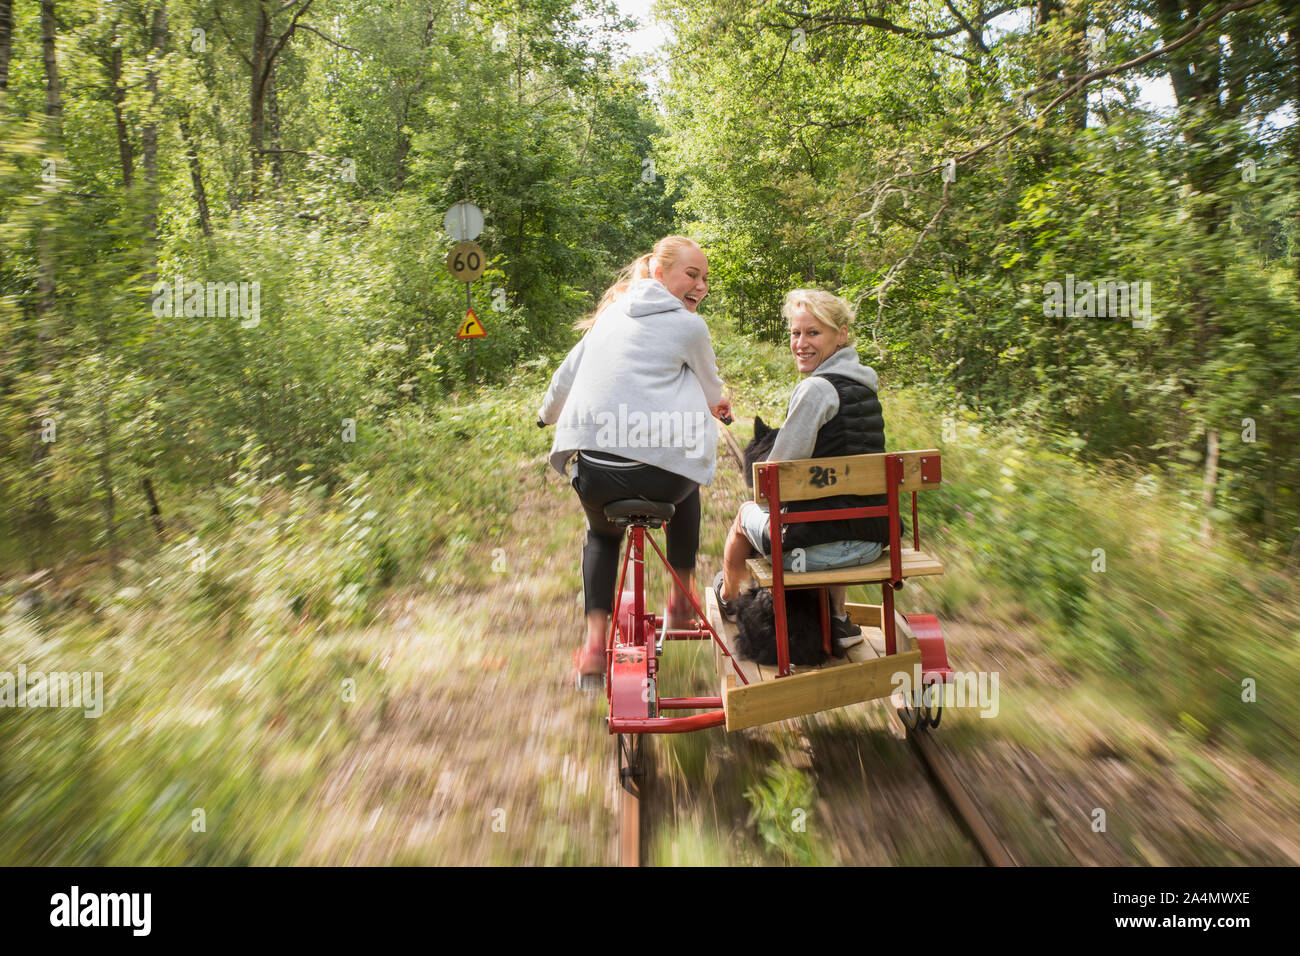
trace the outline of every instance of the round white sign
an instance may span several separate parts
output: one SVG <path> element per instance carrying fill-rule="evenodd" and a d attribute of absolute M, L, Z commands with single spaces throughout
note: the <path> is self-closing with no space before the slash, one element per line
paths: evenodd
<path fill-rule="evenodd" d="M 477 238 L 482 232 L 484 221 L 482 210 L 475 203 L 463 201 L 454 205 L 448 210 L 444 219 L 444 225 L 447 232 L 455 242 L 471 241 Z"/>

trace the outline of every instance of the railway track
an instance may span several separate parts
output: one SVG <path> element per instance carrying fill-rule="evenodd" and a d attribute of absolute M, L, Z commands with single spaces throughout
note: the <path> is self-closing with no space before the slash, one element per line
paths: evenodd
<path fill-rule="evenodd" d="M 1014 867 L 1020 864 L 997 836 L 986 815 L 961 781 L 951 762 L 941 751 L 928 728 L 908 729 L 896 712 L 890 707 L 889 719 L 898 735 L 904 736 L 910 750 L 921 764 L 929 780 L 960 829 L 972 842 L 987 865 L 993 867 Z M 640 735 L 631 750 L 621 737 L 617 811 L 619 820 L 619 867 L 641 866 L 646 821 L 641 813 L 650 779 L 653 757 L 650 735 Z"/>
<path fill-rule="evenodd" d="M 913 752 L 924 766 L 933 784 L 943 798 L 961 828 L 976 846 L 987 864 L 994 867 L 1010 867 L 1019 865 L 1012 855 L 999 840 L 984 814 L 953 768 L 950 761 L 940 752 L 928 729 L 907 729 L 895 712 L 890 717 L 902 729 Z"/>
<path fill-rule="evenodd" d="M 642 861 L 642 805 L 645 788 L 650 776 L 652 753 L 651 735 L 617 735 L 618 765 L 619 867 L 638 867 Z"/>

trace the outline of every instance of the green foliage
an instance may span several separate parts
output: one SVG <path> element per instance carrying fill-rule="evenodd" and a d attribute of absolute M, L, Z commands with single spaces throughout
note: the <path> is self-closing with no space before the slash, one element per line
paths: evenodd
<path fill-rule="evenodd" d="M 884 402 L 891 448 L 938 446 L 944 457 L 944 488 L 921 497 L 922 535 L 945 560 L 945 576 L 911 583 L 921 593 L 908 606 L 961 613 L 981 599 L 991 611 L 1044 638 L 1048 650 L 1069 672 L 1127 689 L 1161 726 L 1201 726 L 1218 742 L 1239 741 L 1253 753 L 1280 761 L 1290 760 L 1291 746 L 1279 728 L 1300 717 L 1244 701 L 1242 680 L 1290 682 L 1300 678 L 1300 658 L 1288 636 L 1300 630 L 1294 602 L 1296 582 L 1271 572 L 1249 542 L 1203 538 L 1196 491 L 1162 490 L 1150 474 L 1113 463 L 1104 471 L 1083 470 L 1067 456 L 1042 448 L 1032 420 L 1017 428 L 980 423 L 973 415 L 960 416 L 946 437 L 931 394 L 905 390 L 887 393 Z"/>
<path fill-rule="evenodd" d="M 252 453 L 261 479 L 281 473 L 337 486 L 356 447 L 351 432 L 376 434 L 390 417 L 436 406 L 474 381 L 499 381 L 521 363 L 569 344 L 572 326 L 620 268 L 671 229 L 673 199 L 659 177 L 643 177 L 658 119 L 634 67 L 613 62 L 611 43 L 623 24 L 606 3 L 482 4 L 432 13 L 414 0 L 321 1 L 286 35 L 295 11 L 281 5 L 264 24 L 258 4 L 174 3 L 160 52 L 154 49 L 150 8 L 60 3 L 61 122 L 45 120 L 38 23 L 18 25 L 10 90 L 0 101 L 5 148 L 0 159 L 0 385 L 0 485 L 12 506 L 0 519 L 7 534 L 20 534 L 33 567 L 54 557 L 47 544 L 94 523 L 112 548 L 146 530 L 145 482 L 171 490 L 224 480 Z M 468 290 L 447 273 L 443 212 L 464 197 L 485 208 L 488 269 L 469 291 L 489 336 L 473 343 L 456 340 Z M 159 290 L 177 282 L 243 283 L 257 291 L 258 315 L 211 314 L 212 300 L 185 290 L 175 312 L 159 308 Z M 275 54 L 265 85 L 250 82 L 250 64 Z M 46 422 L 54 424 L 58 440 L 41 440 Z M 162 497 L 163 521 L 178 502 Z"/>
<path fill-rule="evenodd" d="M 820 854 L 809 832 L 815 804 L 814 786 L 808 775 L 796 768 L 784 765 L 768 767 L 765 779 L 750 786 L 743 795 L 752 804 L 748 824 L 755 826 L 770 852 L 779 860 L 788 865 L 815 865 L 819 860 Z"/>
<path fill-rule="evenodd" d="M 1094 463 L 1117 458 L 1154 466 L 1179 483 L 1201 478 L 1212 432 L 1222 438 L 1215 522 L 1239 521 L 1284 553 L 1300 532 L 1297 459 L 1285 449 L 1300 446 L 1300 297 L 1296 283 L 1295 100 L 1274 81 L 1298 68 L 1281 43 L 1280 7 L 1271 3 L 1229 18 L 1171 57 L 1148 62 L 1146 72 L 1174 80 L 1179 108 L 1170 116 L 1153 113 L 1138 101 L 1138 75 L 1128 71 L 1095 81 L 1087 93 L 1045 109 L 1065 85 L 1058 74 L 1082 72 L 1087 28 L 1102 29 L 1107 46 L 1087 59 L 1118 64 L 1179 37 L 1201 13 L 1193 6 L 1100 2 L 1044 7 L 1039 18 L 1002 19 L 971 33 L 988 5 L 912 4 L 861 15 L 829 0 L 793 8 L 786 4 L 670 3 L 663 8 L 677 26 L 663 150 L 666 175 L 684 190 L 679 209 L 705 241 L 722 304 L 740 328 L 779 341 L 781 297 L 796 285 L 828 287 L 858 304 L 861 350 L 889 383 L 941 383 L 953 400 L 1014 425 L 1030 419 L 1062 447 Z M 1061 313 L 1048 309 L 1049 282 L 1146 282 L 1150 291 L 1150 319 Z M 1258 426 L 1254 442 L 1237 441 L 1247 418 Z M 948 173 L 946 158 L 963 157 Z"/>
<path fill-rule="evenodd" d="M 358 639 L 393 588 L 409 585 L 442 593 L 481 585 L 490 575 L 491 543 L 502 540 L 518 473 L 536 455 L 539 436 L 530 414 L 545 383 L 535 374 L 426 417 L 414 407 L 392 416 L 384 426 L 359 429 L 359 450 L 332 494 L 310 477 L 269 473 L 269 456 L 254 447 L 243 448 L 230 480 L 190 497 L 173 522 L 186 524 L 185 534 L 121 560 L 118 582 L 102 570 L 86 575 L 72 591 L 24 615 L 13 589 L 0 590 L 0 655 L 8 672 L 57 659 L 61 668 L 103 672 L 106 707 L 96 720 L 75 711 L 0 708 L 0 785 L 6 824 L 0 862 L 69 865 L 237 865 L 282 863 L 301 858 L 310 842 L 325 775 L 402 682 L 375 657 L 357 652 Z M 208 830 L 194 830 L 194 809 L 203 809 Z M 356 689 L 353 701 L 344 696 L 346 680 Z"/>

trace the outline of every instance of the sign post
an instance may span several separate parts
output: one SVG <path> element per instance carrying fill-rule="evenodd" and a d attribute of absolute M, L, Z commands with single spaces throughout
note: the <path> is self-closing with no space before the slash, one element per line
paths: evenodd
<path fill-rule="evenodd" d="M 446 263 L 449 270 L 455 279 L 466 283 L 466 316 L 456 336 L 461 339 L 470 339 L 471 357 L 471 381 L 476 382 L 476 358 L 474 354 L 474 340 L 486 336 L 486 331 L 472 307 L 471 283 L 481 277 L 485 268 L 485 254 L 474 240 L 481 234 L 484 222 L 482 210 L 474 203 L 463 201 L 451 206 L 444 218 L 444 227 L 455 243 L 449 252 Z"/>

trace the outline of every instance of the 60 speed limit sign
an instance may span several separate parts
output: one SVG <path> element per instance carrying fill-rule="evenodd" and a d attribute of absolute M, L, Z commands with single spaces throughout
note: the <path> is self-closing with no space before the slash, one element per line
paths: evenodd
<path fill-rule="evenodd" d="M 447 257 L 447 266 L 452 275 L 456 280 L 467 283 L 478 279 L 483 274 L 485 267 L 485 256 L 480 246 L 472 241 L 461 241 L 452 246 Z"/>

